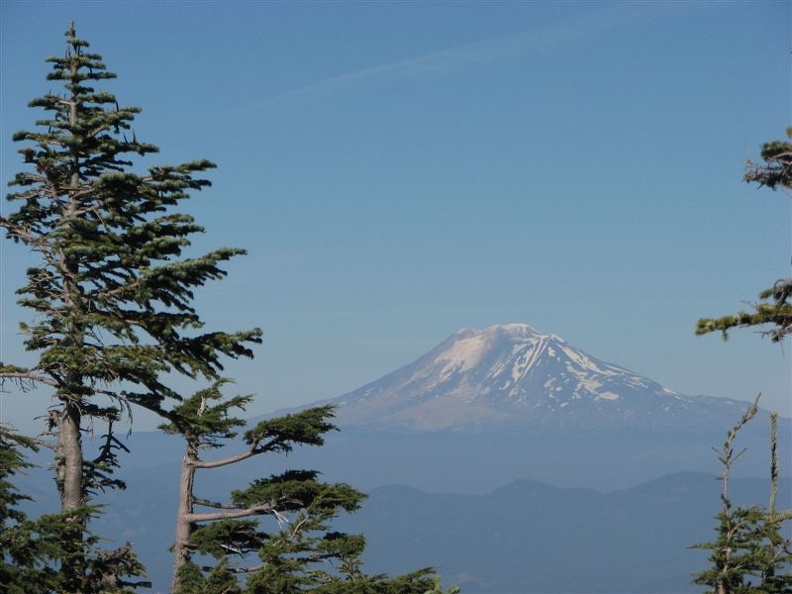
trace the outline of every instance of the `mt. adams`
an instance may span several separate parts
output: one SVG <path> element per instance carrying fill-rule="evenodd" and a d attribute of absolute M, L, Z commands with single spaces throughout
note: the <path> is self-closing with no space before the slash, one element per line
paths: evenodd
<path fill-rule="evenodd" d="M 558 336 L 541 333 L 525 324 L 508 324 L 479 330 L 463 329 L 414 362 L 352 392 L 330 401 L 338 406 L 336 419 L 341 427 L 373 429 L 404 429 L 422 432 L 448 429 L 480 430 L 514 428 L 578 429 L 699 427 L 713 423 L 727 428 L 745 412 L 747 403 L 721 398 L 683 396 L 664 388 L 655 382 L 623 368 L 602 362 L 571 346 Z"/>

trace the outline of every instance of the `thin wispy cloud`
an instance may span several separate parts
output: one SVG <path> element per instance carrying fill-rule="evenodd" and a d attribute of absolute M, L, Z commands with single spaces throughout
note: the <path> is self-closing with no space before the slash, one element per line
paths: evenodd
<path fill-rule="evenodd" d="M 345 87 L 371 79 L 414 79 L 431 76 L 446 75 L 523 56 L 532 52 L 547 52 L 582 40 L 589 36 L 631 23 L 663 10 L 681 5 L 663 4 L 625 3 L 597 9 L 560 24 L 510 35 L 487 39 L 440 50 L 416 57 L 378 65 L 331 77 L 266 97 L 242 109 L 247 109 L 298 97 Z"/>

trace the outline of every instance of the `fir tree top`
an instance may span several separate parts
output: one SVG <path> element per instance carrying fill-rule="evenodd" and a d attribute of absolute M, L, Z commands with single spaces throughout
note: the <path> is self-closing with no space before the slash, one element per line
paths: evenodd
<path fill-rule="evenodd" d="M 88 52 L 89 43 L 79 38 L 73 23 L 67 32 L 65 56 L 48 58 L 53 67 L 47 78 L 62 83 L 61 93 L 50 92 L 28 104 L 46 112 L 45 118 L 36 122 L 36 131 L 22 131 L 13 135 L 29 168 L 17 174 L 9 184 L 16 190 L 6 196 L 18 209 L 0 220 L 7 236 L 38 254 L 41 262 L 27 271 L 27 283 L 18 290 L 20 304 L 35 311 L 35 322 L 22 325 L 28 350 L 39 352 L 39 363 L 29 371 L 29 377 L 53 385 L 62 398 L 80 399 L 103 391 L 127 404 L 132 402 L 156 409 L 164 398 L 179 396 L 160 379 L 172 370 L 193 377 L 217 378 L 222 366 L 221 357 L 253 356 L 248 344 L 260 342 L 260 330 L 200 333 L 204 323 L 192 305 L 195 289 L 226 274 L 219 264 L 245 251 L 226 247 L 195 258 L 183 256 L 192 235 L 204 232 L 189 214 L 174 212 L 174 207 L 211 183 L 195 175 L 216 166 L 208 160 L 151 167 L 146 174 L 135 173 L 129 156 L 158 152 L 157 146 L 138 141 L 131 125 L 140 108 L 119 106 L 114 94 L 94 88 L 94 84 L 113 78 L 98 54 Z"/>

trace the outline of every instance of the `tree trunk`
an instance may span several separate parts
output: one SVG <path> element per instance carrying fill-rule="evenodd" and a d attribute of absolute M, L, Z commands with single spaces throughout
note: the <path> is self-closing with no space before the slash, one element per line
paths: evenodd
<path fill-rule="evenodd" d="M 58 421 L 58 433 L 56 469 L 62 512 L 77 510 L 86 503 L 86 491 L 84 483 L 84 463 L 81 437 L 82 397 L 74 395 L 81 392 L 68 389 L 77 386 L 82 387 L 82 378 L 78 372 L 72 371 L 67 376 L 67 392 L 61 396 L 62 408 Z M 61 568 L 65 577 L 64 592 L 75 593 L 81 592 L 86 572 L 85 537 L 87 518 L 82 512 L 69 517 L 69 527 L 64 537 L 64 546 L 68 555 Z M 72 349 L 81 349 L 85 332 L 81 323 L 75 319 L 76 312 L 80 311 L 80 291 L 76 281 L 80 266 L 60 248 L 60 264 L 63 277 L 63 300 L 70 313 L 66 320 L 67 331 L 64 338 Z M 70 184 L 66 188 L 69 196 L 64 215 L 73 217 L 79 204 L 74 197 L 79 188 L 80 155 L 76 142 L 71 148 L 71 169 Z M 75 127 L 78 122 L 78 100 L 73 89 L 70 104 L 69 124 Z M 79 65 L 76 59 L 71 64 L 72 81 L 78 76 Z"/>
<path fill-rule="evenodd" d="M 61 504 L 61 509 L 65 511 L 77 509 L 84 503 L 82 490 L 83 482 L 83 460 L 80 427 L 81 416 L 79 408 L 75 403 L 67 401 L 63 406 L 59 421 L 57 452 L 57 460 L 56 464 Z"/>
<path fill-rule="evenodd" d="M 58 439 L 56 455 L 56 473 L 62 511 L 66 512 L 79 509 L 84 503 L 83 482 L 83 459 L 80 428 L 81 414 L 79 405 L 66 399 L 58 419 Z M 85 569 L 84 546 L 85 519 L 81 513 L 69 518 L 69 529 L 65 532 L 63 545 L 68 554 L 69 560 L 63 564 L 62 569 L 65 578 L 63 591 L 75 594 L 81 592 Z"/>
<path fill-rule="evenodd" d="M 190 560 L 189 540 L 193 529 L 192 523 L 189 518 L 193 511 L 193 488 L 197 457 L 197 445 L 189 441 L 182 464 L 179 488 L 179 499 L 176 522 L 176 530 L 174 548 L 174 564 L 172 586 L 172 593 L 178 594 L 181 583 L 180 572 Z"/>

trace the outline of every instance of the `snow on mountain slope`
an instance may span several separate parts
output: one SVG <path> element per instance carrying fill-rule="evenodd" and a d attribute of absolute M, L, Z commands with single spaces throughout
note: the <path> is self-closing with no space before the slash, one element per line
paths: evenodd
<path fill-rule="evenodd" d="M 338 421 L 341 426 L 357 426 L 371 428 L 401 428 L 422 431 L 449 429 L 482 429 L 504 427 L 587 428 L 681 426 L 694 426 L 703 422 L 731 422 L 744 412 L 746 404 L 726 399 L 682 396 L 630 370 L 603 362 L 575 348 L 556 335 L 541 333 L 525 323 L 491 326 L 483 330 L 463 329 L 414 362 L 356 390 L 331 401 L 338 405 Z"/>

